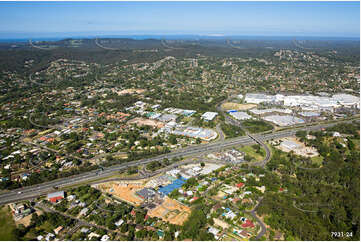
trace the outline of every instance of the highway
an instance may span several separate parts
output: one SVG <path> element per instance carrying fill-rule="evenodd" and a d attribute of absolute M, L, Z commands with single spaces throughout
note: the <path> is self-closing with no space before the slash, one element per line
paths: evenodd
<path fill-rule="evenodd" d="M 255 140 L 247 136 L 243 136 L 241 137 L 234 138 L 227 140 L 219 141 L 212 143 L 199 145 L 195 145 L 180 149 L 170 153 L 161 155 L 155 157 L 132 161 L 127 163 L 104 168 L 102 172 L 96 170 L 68 177 L 62 178 L 36 185 L 13 190 L 0 194 L 0 204 L 4 204 L 18 201 L 25 200 L 44 195 L 54 190 L 53 187 L 55 186 L 59 188 L 67 186 L 90 182 L 92 180 L 97 179 L 106 178 L 112 175 L 119 174 L 120 170 L 125 169 L 129 167 L 147 164 L 153 161 L 160 160 L 166 158 L 170 159 L 175 157 L 195 155 L 205 152 L 213 152 L 234 146 L 241 145 L 246 145 L 255 143 Z M 253 137 L 261 141 L 265 141 L 275 139 L 292 136 L 299 130 L 320 130 L 320 129 L 335 125 L 336 124 L 324 124 L 318 125 L 296 128 L 291 130 L 280 131 L 267 134 L 261 134 L 253 135 Z M 264 166 L 263 162 L 258 163 L 250 163 L 253 165 Z"/>
<path fill-rule="evenodd" d="M 254 135 L 251 135 L 248 131 L 248 130 L 243 127 L 242 126 L 241 122 L 240 122 L 237 120 L 232 119 L 230 116 L 225 113 L 222 107 L 222 104 L 226 102 L 231 98 L 235 96 L 231 96 L 222 102 L 217 106 L 217 110 L 223 114 L 226 122 L 239 127 L 245 131 L 246 135 L 257 143 L 261 146 L 262 146 L 266 153 L 266 155 L 264 159 L 258 165 L 262 167 L 264 167 L 271 157 L 271 152 L 269 148 L 262 140 L 258 138 Z"/>

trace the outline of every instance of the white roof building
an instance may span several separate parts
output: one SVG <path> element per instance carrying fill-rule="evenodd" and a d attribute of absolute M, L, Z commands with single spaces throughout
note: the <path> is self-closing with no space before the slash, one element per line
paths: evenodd
<path fill-rule="evenodd" d="M 93 237 L 97 237 L 97 238 L 101 236 L 93 232 L 91 232 L 88 236 L 89 239 L 92 239 Z"/>
<path fill-rule="evenodd" d="M 115 224 L 117 227 L 122 225 L 124 222 L 123 218 L 122 220 L 121 218 L 120 220 L 115 223 Z"/>
<path fill-rule="evenodd" d="M 289 150 L 293 150 L 298 149 L 302 147 L 301 145 L 295 142 L 288 140 L 286 140 L 284 141 L 279 145 Z"/>
<path fill-rule="evenodd" d="M 219 237 L 216 235 L 221 231 L 213 227 L 209 227 L 208 230 L 208 232 L 213 234 L 216 240 L 217 238 L 217 241 Z"/>
<path fill-rule="evenodd" d="M 260 115 L 268 113 L 276 112 L 281 113 L 291 114 L 292 112 L 292 110 L 290 109 L 283 109 L 275 108 L 272 108 L 268 109 L 253 109 L 249 111 L 254 114 Z"/>
<path fill-rule="evenodd" d="M 333 97 L 331 98 L 340 104 L 344 106 L 357 106 L 359 107 L 360 102 L 360 98 L 349 94 L 336 94 L 332 96 Z"/>
<path fill-rule="evenodd" d="M 174 177 L 178 177 L 177 176 L 180 172 L 181 171 L 177 169 L 173 169 L 165 173 L 167 174 Z"/>
<path fill-rule="evenodd" d="M 288 115 L 283 116 L 277 115 L 269 115 L 271 116 L 263 117 L 263 119 L 267 121 L 272 122 L 279 126 L 286 126 L 298 124 L 305 123 L 305 121 L 304 120 L 297 117 L 292 116 Z"/>
<path fill-rule="evenodd" d="M 101 239 L 101 241 L 107 241 L 111 238 L 107 235 L 103 235 Z"/>
<path fill-rule="evenodd" d="M 218 114 L 217 112 L 205 112 L 201 117 L 205 120 L 210 121 L 214 119 Z"/>
<path fill-rule="evenodd" d="M 276 100 L 276 96 L 262 94 L 254 93 L 247 93 L 245 97 L 245 102 L 248 103 L 252 103 L 259 104 L 263 102 L 269 103 L 270 102 L 275 102 Z"/>
<path fill-rule="evenodd" d="M 253 117 L 249 115 L 245 112 L 229 112 L 229 114 L 233 117 L 238 120 L 243 120 L 250 119 Z"/>
<path fill-rule="evenodd" d="M 333 132 L 333 137 L 341 137 L 340 133 L 338 132 Z"/>

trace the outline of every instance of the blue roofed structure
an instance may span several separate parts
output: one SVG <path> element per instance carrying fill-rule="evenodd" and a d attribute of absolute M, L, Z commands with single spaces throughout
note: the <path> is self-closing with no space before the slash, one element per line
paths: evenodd
<path fill-rule="evenodd" d="M 179 188 L 185 183 L 186 179 L 182 177 L 178 179 L 177 179 L 170 184 L 164 187 L 159 188 L 159 190 L 158 191 L 166 195 L 167 195 L 173 191 L 174 190 Z"/>

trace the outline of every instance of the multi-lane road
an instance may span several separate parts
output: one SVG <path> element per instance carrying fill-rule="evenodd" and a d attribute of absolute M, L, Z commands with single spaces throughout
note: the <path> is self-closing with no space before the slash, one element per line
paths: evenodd
<path fill-rule="evenodd" d="M 54 190 L 54 186 L 59 188 L 73 185 L 82 184 L 95 180 L 104 179 L 119 173 L 119 171 L 129 167 L 147 164 L 156 160 L 161 160 L 165 158 L 169 159 L 182 156 L 183 157 L 204 153 L 217 151 L 234 146 L 241 145 L 245 145 L 255 143 L 255 140 L 247 136 L 243 136 L 222 141 L 219 141 L 207 144 L 197 145 L 186 147 L 167 154 L 160 155 L 155 157 L 143 159 L 105 168 L 103 171 L 96 170 L 51 181 L 36 185 L 10 191 L 0 194 L 0 204 L 4 204 L 28 199 L 40 196 Z M 276 139 L 291 136 L 295 134 L 297 130 L 317 130 L 334 125 L 335 124 L 321 124 L 319 125 L 309 126 L 265 134 L 252 135 L 253 137 L 261 141 Z M 263 162 L 258 163 L 250 163 L 259 166 L 264 166 Z"/>

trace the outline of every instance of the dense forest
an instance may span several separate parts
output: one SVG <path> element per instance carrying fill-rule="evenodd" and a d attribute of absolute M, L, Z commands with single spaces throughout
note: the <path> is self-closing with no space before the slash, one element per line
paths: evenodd
<path fill-rule="evenodd" d="M 269 172 L 265 178 L 269 188 L 258 210 L 259 214 L 266 215 L 265 222 L 273 228 L 284 232 L 286 240 L 360 240 L 360 189 L 360 150 L 349 144 L 353 141 L 348 138 L 348 147 L 339 146 L 330 132 L 315 132 L 316 140 L 313 140 L 314 146 L 318 148 L 324 159 L 322 167 L 312 168 L 305 159 L 290 153 L 288 154 L 274 149 L 272 160 L 266 165 Z M 335 129 L 346 134 L 354 136 L 359 139 L 359 125 L 342 124 L 327 131 L 331 131 Z M 331 232 L 344 232 L 344 237 L 332 237 Z M 285 189 L 279 193 L 279 188 Z"/>
<path fill-rule="evenodd" d="M 120 60 L 126 60 L 130 63 L 153 62 L 168 56 L 173 56 L 177 58 L 193 58 L 200 55 L 219 57 L 237 57 L 250 58 L 269 56 L 273 56 L 274 50 L 281 49 L 285 49 L 304 50 L 303 46 L 310 48 L 314 51 L 323 56 L 340 61 L 345 61 L 359 63 L 359 41 L 353 40 L 314 40 L 304 41 L 302 45 L 296 44 L 294 40 L 237 39 L 231 42 L 225 39 L 178 40 L 171 41 L 167 41 L 156 39 L 146 39 L 142 40 L 113 38 L 111 39 L 99 39 L 101 46 L 108 47 L 111 49 L 103 49 L 96 44 L 96 39 L 80 39 L 78 40 L 66 39 L 58 41 L 43 41 L 35 45 L 46 46 L 54 46 L 57 48 L 39 49 L 32 47 L 28 42 L 16 43 L 0 43 L 0 69 L 8 71 L 16 71 L 29 73 L 37 71 L 45 67 L 48 63 L 57 59 L 62 58 L 107 64 L 117 62 Z M 24 68 L 24 62 L 31 59 L 34 60 L 34 65 L 30 68 Z M 337 54 L 330 54 L 330 51 L 336 51 Z M 74 41 L 78 43 L 75 46 Z M 150 51 L 156 49 L 158 51 Z"/>

